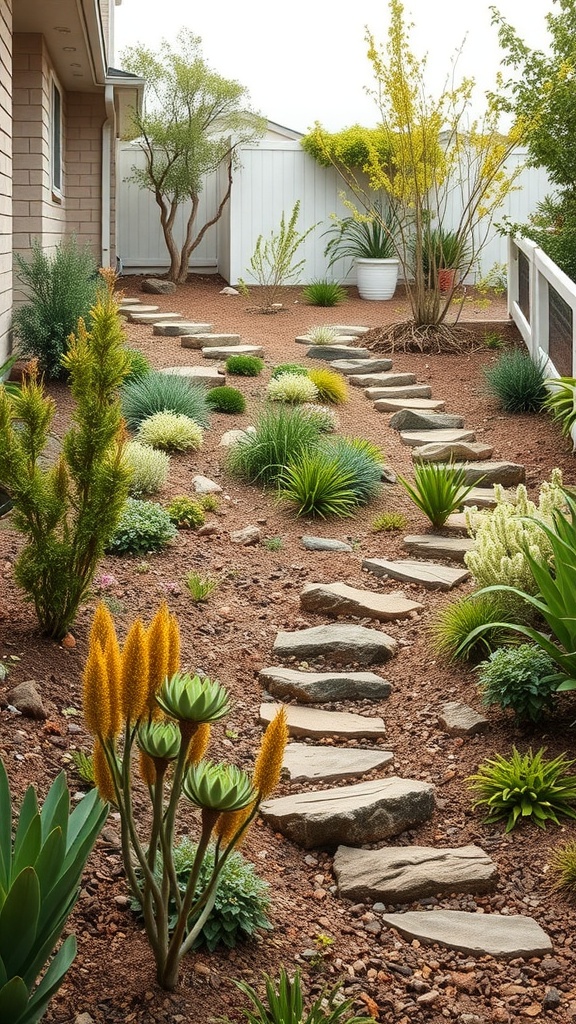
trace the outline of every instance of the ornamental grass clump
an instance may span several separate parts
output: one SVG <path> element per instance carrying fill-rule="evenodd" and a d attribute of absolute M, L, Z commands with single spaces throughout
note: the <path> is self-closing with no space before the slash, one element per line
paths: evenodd
<path fill-rule="evenodd" d="M 255 818 L 261 801 L 273 791 L 280 777 L 287 736 L 286 711 L 282 708 L 267 728 L 251 775 L 231 764 L 215 763 L 205 758 L 212 726 L 229 714 L 230 696 L 218 681 L 181 672 L 178 622 L 163 603 L 148 626 L 137 618 L 120 648 L 110 613 L 101 603 L 97 608 L 92 625 L 83 682 L 84 722 L 94 737 L 95 782 L 102 797 L 115 805 L 119 813 L 124 867 L 132 896 L 140 907 L 156 966 L 158 984 L 169 991 L 178 984 L 181 959 L 196 943 L 216 904 L 218 881 L 227 861 Z M 182 797 L 197 811 L 197 846 L 183 893 L 177 875 L 174 853 L 178 841 L 177 820 Z M 210 848 L 214 851 L 214 869 L 202 877 L 202 866 Z M 134 811 L 142 799 L 149 801 L 149 812 L 138 819 Z"/>
<path fill-rule="evenodd" d="M 143 444 L 138 441 L 132 441 L 126 444 L 123 457 L 125 464 L 130 469 L 130 495 L 137 498 L 143 495 L 157 493 L 164 485 L 168 476 L 170 465 L 170 458 L 165 452 L 157 450 L 147 444 Z"/>
<path fill-rule="evenodd" d="M 339 428 L 339 420 L 337 414 L 329 407 L 314 403 L 306 403 L 299 407 L 301 412 L 310 419 L 321 433 L 333 433 Z"/>
<path fill-rule="evenodd" d="M 436 614 L 430 630 L 433 651 L 449 660 L 473 661 L 490 654 L 497 648 L 510 643 L 513 636 L 512 627 L 508 628 L 503 620 L 504 616 L 502 605 L 497 593 L 473 594 L 456 600 L 448 604 Z"/>
<path fill-rule="evenodd" d="M 193 419 L 186 415 L 164 411 L 156 413 L 144 419 L 140 424 L 137 435 L 139 441 L 152 447 L 167 451 L 177 452 L 198 450 L 203 444 L 204 434 L 201 426 Z"/>
<path fill-rule="evenodd" d="M 201 574 L 197 572 L 192 571 L 185 577 L 185 583 L 192 599 L 196 603 L 201 603 L 207 601 L 210 596 L 215 592 L 219 584 L 218 580 Z"/>
<path fill-rule="evenodd" d="M 298 374 L 302 376 L 308 376 L 309 371 L 306 367 L 299 364 L 281 364 L 275 367 L 274 367 L 271 373 L 271 378 L 275 378 L 286 373 Z"/>
<path fill-rule="evenodd" d="M 267 397 L 269 401 L 280 402 L 290 404 L 315 403 L 319 397 L 318 389 L 308 375 L 305 376 L 297 373 L 284 373 L 276 377 L 271 378 L 267 387 Z"/>
<path fill-rule="evenodd" d="M 333 307 L 347 299 L 348 295 L 346 289 L 336 282 L 325 279 L 320 279 L 312 282 L 303 288 L 303 297 L 310 305 L 322 307 Z"/>
<path fill-rule="evenodd" d="M 331 989 L 324 987 L 306 1009 L 300 971 L 297 969 L 292 980 L 285 969 L 281 967 L 278 983 L 270 975 L 264 974 L 266 1004 L 262 1002 L 255 989 L 245 982 L 236 982 L 237 988 L 250 999 L 252 1008 L 241 1011 L 249 1024 L 376 1024 L 372 1017 L 350 1015 L 354 1001 L 354 998 L 344 999 L 341 994 L 342 982 L 338 983 Z M 231 1023 L 226 1018 L 226 1024 Z"/>
<path fill-rule="evenodd" d="M 506 820 L 505 833 L 510 832 L 521 819 L 528 819 L 541 828 L 545 828 L 547 820 L 559 824 L 558 815 L 576 819 L 576 775 L 567 774 L 575 763 L 562 754 L 551 760 L 545 760 L 543 747 L 534 754 L 531 749 L 522 756 L 514 746 L 510 759 L 497 754 L 480 765 L 477 773 L 467 778 L 471 788 L 477 795 L 473 808 L 486 807 L 489 813 L 484 823 L 491 824 Z"/>
<path fill-rule="evenodd" d="M 162 550 L 176 535 L 176 529 L 167 511 L 158 503 L 128 498 L 125 504 L 115 531 L 106 546 L 106 552 L 113 555 L 144 554 Z"/>
<path fill-rule="evenodd" d="M 226 372 L 231 375 L 235 375 L 251 377 L 257 376 L 263 371 L 265 364 L 260 357 L 240 354 L 230 356 L 225 363 Z"/>
<path fill-rule="evenodd" d="M 414 484 L 399 475 L 398 480 L 416 505 L 427 517 L 434 528 L 441 528 L 451 514 L 461 506 L 464 500 L 476 484 L 467 484 L 465 468 L 433 463 L 415 463 L 414 468 Z"/>
<path fill-rule="evenodd" d="M 306 332 L 306 336 L 313 345 L 332 345 L 339 336 L 340 333 L 338 329 L 327 325 L 319 325 L 311 328 Z"/>
<path fill-rule="evenodd" d="M 210 406 L 214 411 L 229 414 L 239 414 L 245 411 L 246 402 L 242 393 L 237 389 L 227 386 L 219 386 L 209 390 L 207 394 L 207 399 Z"/>
<path fill-rule="evenodd" d="M 332 404 L 344 404 L 348 399 L 348 387 L 342 375 L 326 369 L 311 369 L 308 373 L 308 377 L 317 388 L 319 402 L 326 402 Z"/>
<path fill-rule="evenodd" d="M 503 409 L 510 413 L 537 412 L 541 410 L 547 397 L 544 366 L 542 362 L 534 362 L 528 353 L 519 349 L 515 349 L 501 355 L 495 365 L 483 368 L 488 392 L 498 399 Z"/>
<path fill-rule="evenodd" d="M 280 500 L 291 505 L 298 516 L 341 517 L 352 515 L 357 506 L 366 503 L 379 492 L 381 473 L 380 467 L 372 458 L 343 438 L 321 441 L 316 449 L 304 453 L 297 459 L 290 462 L 279 479 Z"/>
<path fill-rule="evenodd" d="M 516 646 L 500 648 L 493 652 L 488 659 L 477 666 L 478 674 L 478 687 L 482 697 L 482 703 L 486 706 L 499 705 L 503 710 L 511 709 L 519 722 L 539 723 L 546 711 L 552 710 L 557 686 L 556 665 L 546 653 L 533 644 L 521 644 Z"/>
<path fill-rule="evenodd" d="M 129 428 L 135 431 L 145 419 L 159 412 L 166 412 L 187 416 L 203 427 L 209 426 L 209 408 L 206 397 L 206 390 L 202 385 L 189 382 L 179 375 L 167 374 L 157 371 L 153 371 L 129 381 L 121 389 L 121 401 L 122 413 Z"/>
<path fill-rule="evenodd" d="M 128 373 L 125 378 L 124 383 L 146 375 L 152 371 L 152 366 L 144 354 L 139 350 L 130 348 L 126 348 L 126 353 L 129 360 L 129 368 Z"/>
<path fill-rule="evenodd" d="M 550 878 L 552 889 L 563 892 L 573 899 L 576 895 L 576 840 L 573 840 L 552 849 L 549 859 Z"/>
<path fill-rule="evenodd" d="M 267 407 L 257 420 L 255 432 L 245 434 L 229 449 L 226 460 L 226 468 L 233 475 L 249 481 L 263 485 L 274 484 L 290 461 L 294 460 L 317 445 L 320 433 L 318 426 L 300 407 L 292 408 L 279 402 L 278 406 Z"/>

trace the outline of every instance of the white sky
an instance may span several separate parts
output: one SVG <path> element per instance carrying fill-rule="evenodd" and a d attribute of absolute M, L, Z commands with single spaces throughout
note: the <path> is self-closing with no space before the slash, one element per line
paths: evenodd
<path fill-rule="evenodd" d="M 202 54 L 209 65 L 221 75 L 237 80 L 249 89 L 252 106 L 270 120 L 304 133 L 318 119 L 330 132 L 355 123 L 370 125 L 377 122 L 377 109 L 364 90 L 373 83 L 363 35 L 367 25 L 378 42 L 385 44 L 388 25 L 387 0 L 286 0 L 281 10 L 269 0 L 204 0 L 189 4 L 184 0 L 121 0 L 121 6 L 115 8 L 116 66 L 121 66 L 120 56 L 124 47 L 140 44 L 153 48 L 163 37 L 171 43 L 184 25 L 202 38 Z M 492 1 L 532 48 L 546 46 L 545 15 L 554 9 L 551 0 L 405 0 L 406 15 L 415 25 L 413 48 L 418 57 L 427 54 L 427 76 L 432 94 L 442 87 L 453 55 L 466 36 L 464 51 L 458 63 L 460 74 L 474 77 L 482 91 L 493 86 L 500 59 L 496 29 L 490 25 L 490 8 Z"/>

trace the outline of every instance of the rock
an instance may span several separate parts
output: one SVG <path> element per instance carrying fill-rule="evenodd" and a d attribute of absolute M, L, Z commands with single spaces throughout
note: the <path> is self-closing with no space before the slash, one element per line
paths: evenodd
<path fill-rule="evenodd" d="M 168 295 L 173 294 L 177 291 L 177 287 L 175 283 L 167 280 L 156 278 L 146 278 L 142 281 L 141 290 L 146 293 Z"/>
<path fill-rule="evenodd" d="M 419 584 L 428 589 L 448 590 L 467 579 L 471 575 L 467 569 L 458 569 L 431 562 L 406 559 L 393 561 L 382 559 L 372 558 L 362 560 L 362 568 L 373 573 L 378 576 L 387 576 L 401 581 Z"/>
<path fill-rule="evenodd" d="M 556 987 L 551 987 L 546 990 L 542 1003 L 542 1009 L 557 1009 L 561 1002 L 562 994 Z"/>
<path fill-rule="evenodd" d="M 413 461 L 428 462 L 441 462 L 453 459 L 459 459 L 463 461 L 477 461 L 489 459 L 493 452 L 493 446 L 479 442 L 466 442 L 458 441 L 447 444 L 440 442 L 425 443 L 413 451 L 412 455 Z"/>
<path fill-rule="evenodd" d="M 459 562 L 464 562 L 464 555 L 473 548 L 474 542 L 470 537 L 449 537 L 433 534 L 425 534 L 423 535 L 409 535 L 404 538 L 403 546 L 413 553 L 434 558 L 444 558 Z"/>
<path fill-rule="evenodd" d="M 168 311 L 164 312 L 160 311 L 150 313 L 137 310 L 130 312 L 128 319 L 131 323 L 140 324 L 150 324 L 154 325 L 166 322 L 173 322 L 182 318 L 180 313 L 173 311 Z"/>
<path fill-rule="evenodd" d="M 494 891 L 498 876 L 496 865 L 480 847 L 471 845 L 456 849 L 413 846 L 403 847 L 387 847 L 375 850 L 360 850 L 339 846 L 334 859 L 334 869 L 340 895 L 355 902 L 380 901 L 387 903 L 405 903 L 425 897 L 447 895 L 453 892 L 463 894 L 472 893 L 479 894 Z"/>
<path fill-rule="evenodd" d="M 485 487 L 473 487 L 462 503 L 462 507 L 476 507 L 479 509 L 493 509 L 496 505 L 496 501 L 493 487 L 483 488 Z M 509 491 L 506 496 L 507 500 L 511 500 L 511 495 Z"/>
<path fill-rule="evenodd" d="M 259 811 L 273 828 L 305 848 L 339 845 L 360 845 L 382 841 L 428 820 L 434 809 L 433 787 L 427 783 L 394 776 L 321 791 L 309 791 L 264 802 Z"/>
<path fill-rule="evenodd" d="M 357 625 L 336 624 L 319 626 L 293 632 L 278 632 L 273 649 L 274 653 L 280 657 L 315 657 L 323 655 L 329 660 L 335 662 L 356 662 L 360 664 L 372 664 L 386 661 L 395 654 L 397 646 L 395 639 L 382 632 Z"/>
<path fill-rule="evenodd" d="M 76 1015 L 74 1019 L 74 1024 L 94 1024 L 94 1020 L 88 1012 L 83 1012 Z"/>
<path fill-rule="evenodd" d="M 362 738 L 377 739 L 386 737 L 384 721 L 379 717 L 369 717 L 347 712 L 337 712 L 295 705 L 285 705 L 289 735 L 314 739 L 332 738 L 336 735 L 346 739 L 358 739 Z M 260 707 L 260 724 L 268 725 L 283 704 L 263 703 Z"/>
<path fill-rule="evenodd" d="M 203 358 L 226 360 L 229 356 L 236 355 L 244 355 L 257 356 L 261 357 L 264 353 L 263 347 L 258 345 L 238 345 L 229 345 L 208 347 L 204 346 L 201 350 Z"/>
<path fill-rule="evenodd" d="M 371 373 L 383 372 L 392 369 L 392 360 L 385 358 L 357 359 L 357 357 L 350 359 L 342 359 L 331 362 L 331 368 L 345 376 L 360 372 Z"/>
<path fill-rule="evenodd" d="M 216 494 L 222 492 L 222 487 L 215 482 L 201 475 L 195 475 L 192 479 L 192 483 L 195 493 L 200 494 L 208 494 L 212 493 Z"/>
<path fill-rule="evenodd" d="M 482 483 L 483 488 L 491 487 L 495 484 L 500 484 L 505 487 L 515 486 L 525 482 L 525 465 L 504 461 L 480 461 L 475 463 L 464 463 L 456 462 L 452 463 L 455 467 L 463 469 L 465 474 L 465 482 L 469 484 L 477 484 Z"/>
<path fill-rule="evenodd" d="M 131 313 L 151 313 L 160 311 L 158 305 L 145 305 L 136 300 L 133 305 L 128 304 L 122 305 L 119 309 L 119 313 L 124 316 L 129 317 Z"/>
<path fill-rule="evenodd" d="M 153 328 L 153 334 L 159 336 L 165 336 L 176 337 L 212 331 L 213 325 L 208 323 L 199 323 L 180 320 L 176 320 L 173 322 L 156 323 Z"/>
<path fill-rule="evenodd" d="M 392 485 L 397 483 L 397 475 L 389 466 L 382 465 L 381 470 L 381 481 Z"/>
<path fill-rule="evenodd" d="M 416 374 L 410 373 L 384 372 L 386 373 L 359 374 L 349 375 L 348 382 L 353 386 L 372 389 L 377 388 L 385 390 L 384 397 L 386 397 L 386 389 L 389 387 L 403 387 L 412 385 L 416 385 Z M 372 397 L 383 397 L 381 395 Z"/>
<path fill-rule="evenodd" d="M 422 604 L 393 594 L 376 593 L 372 591 L 356 589 L 345 584 L 336 582 L 329 584 L 312 583 L 305 585 L 300 595 L 300 605 L 303 610 L 318 613 L 326 613 L 334 615 L 352 615 L 372 618 L 382 621 L 391 621 L 407 617 L 423 609 Z"/>
<path fill-rule="evenodd" d="M 23 716 L 38 720 L 45 720 L 47 717 L 40 694 L 39 694 L 35 680 L 25 680 L 18 684 L 10 690 L 7 696 L 7 701 L 10 705 L 18 710 Z"/>
<path fill-rule="evenodd" d="M 250 431 L 246 429 L 233 428 L 225 432 L 222 436 L 219 443 L 219 447 L 229 448 L 238 442 L 239 439 L 246 437 L 247 432 L 253 432 L 254 428 Z"/>
<path fill-rule="evenodd" d="M 187 343 L 184 347 L 195 349 L 201 349 L 205 347 L 238 346 L 241 344 L 241 335 L 233 333 L 223 333 L 219 334 L 207 333 L 200 333 L 187 336 Z"/>
<path fill-rule="evenodd" d="M 486 731 L 489 726 L 489 722 L 484 716 L 477 713 L 474 709 L 459 701 L 451 701 L 443 704 L 439 715 L 440 726 L 453 736 L 472 736 Z"/>
<path fill-rule="evenodd" d="M 379 399 L 379 411 L 384 412 L 388 411 L 393 412 L 399 411 L 405 409 L 410 409 L 428 412 L 442 411 L 445 407 L 445 401 L 427 398 L 384 398 Z"/>
<path fill-rule="evenodd" d="M 428 413 L 415 410 L 405 409 L 394 413 L 389 422 L 389 426 L 393 429 L 400 431 L 445 430 L 460 429 L 464 427 L 464 418 L 457 415 L 442 413 Z"/>
<path fill-rule="evenodd" d="M 226 286 L 220 290 L 220 294 L 228 296 L 236 296 L 240 295 L 240 292 L 232 286 Z"/>
<path fill-rule="evenodd" d="M 361 337 L 369 332 L 370 328 L 366 326 L 350 325 L 330 325 L 331 328 L 344 335 L 348 335 L 354 337 Z"/>
<path fill-rule="evenodd" d="M 188 380 L 191 384 L 200 384 L 211 388 L 225 384 L 226 380 L 225 374 L 216 367 L 190 366 L 185 365 L 163 368 L 159 371 L 168 375 L 183 377 Z"/>
<path fill-rule="evenodd" d="M 259 543 L 262 537 L 261 531 L 257 526 L 250 525 L 238 531 L 232 531 L 230 534 L 230 541 L 235 544 L 246 546 L 254 545 Z"/>
<path fill-rule="evenodd" d="M 293 698 L 302 703 L 327 703 L 333 701 L 382 700 L 387 698 L 391 691 L 391 684 L 373 672 L 307 672 L 281 667 L 263 668 L 259 674 L 260 683 L 272 694 L 281 698 Z"/>
<path fill-rule="evenodd" d="M 471 430 L 459 429 L 432 430 L 401 431 L 399 435 L 401 442 L 406 445 L 413 448 L 418 448 L 429 443 L 431 437 L 438 434 L 438 441 L 443 442 L 448 450 L 448 458 L 451 458 L 451 446 L 467 441 L 474 442 L 476 434 Z"/>
<path fill-rule="evenodd" d="M 312 345 L 305 354 L 308 358 L 331 361 L 350 358 L 361 359 L 367 359 L 371 357 L 371 353 L 368 349 L 352 347 L 348 345 L 335 343 L 328 345 Z"/>
<path fill-rule="evenodd" d="M 285 748 L 283 766 L 292 782 L 334 782 L 356 777 L 384 766 L 393 760 L 393 752 L 380 749 L 372 750 L 344 747 L 290 743 Z"/>
<path fill-rule="evenodd" d="M 392 387 L 382 388 L 368 387 L 365 391 L 365 396 L 374 401 L 374 407 L 376 411 L 383 412 L 388 412 L 387 402 L 391 399 L 402 399 L 406 398 L 419 399 L 431 399 L 432 393 L 431 387 L 427 385 L 412 384 L 399 387 Z M 381 406 L 379 402 L 381 398 L 385 399 L 384 404 Z"/>
<path fill-rule="evenodd" d="M 349 552 L 353 551 L 352 545 L 348 543 L 339 540 L 306 535 L 301 537 L 302 544 L 307 550 L 320 551 L 344 551 Z"/>
<path fill-rule="evenodd" d="M 534 919 L 520 915 L 501 916 L 494 913 L 477 914 L 460 911 L 439 910 L 386 914 L 382 916 L 383 922 L 409 938 L 415 938 L 425 943 L 434 943 L 475 956 L 480 955 L 507 958 L 542 956 L 552 951 L 552 943 L 547 935 Z"/>

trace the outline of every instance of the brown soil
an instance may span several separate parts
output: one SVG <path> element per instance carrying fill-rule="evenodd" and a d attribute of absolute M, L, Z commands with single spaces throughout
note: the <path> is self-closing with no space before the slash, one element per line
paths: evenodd
<path fill-rule="evenodd" d="M 401 650 L 384 670 L 394 687 L 385 706 L 357 705 L 350 709 L 384 716 L 395 759 L 390 772 L 436 783 L 438 808 L 430 824 L 398 838 L 402 844 L 481 845 L 496 860 L 501 878 L 495 895 L 423 901 L 428 906 L 533 915 L 553 939 L 555 957 L 507 962 L 471 957 L 405 940 L 380 926 L 371 906 L 352 906 L 335 895 L 331 850 L 302 851 L 260 821 L 245 840 L 244 851 L 271 885 L 273 930 L 232 951 L 189 955 L 183 966 L 181 987 L 170 995 L 157 988 L 152 958 L 140 924 L 126 907 L 126 888 L 116 842 L 117 824 L 113 814 L 91 858 L 71 926 L 78 936 L 79 953 L 46 1019 L 64 1022 L 87 1010 L 96 1022 L 207 1022 L 224 1014 L 238 1022 L 243 1001 L 232 982 L 240 978 L 258 984 L 261 972 L 300 965 L 309 990 L 343 977 L 347 993 L 355 997 L 358 1010 L 397 1024 L 459 1020 L 473 1024 L 544 1019 L 567 1021 L 576 1017 L 575 909 L 546 883 L 550 848 L 576 836 L 571 824 L 542 831 L 526 825 L 505 838 L 502 827 L 484 826 L 463 781 L 486 756 L 545 745 L 550 755 L 573 749 L 574 702 L 566 697 L 554 718 L 532 732 L 520 731 L 503 712 L 489 709 L 490 729 L 484 736 L 464 740 L 446 735 L 437 722 L 440 701 L 459 698 L 480 709 L 473 669 L 438 661 L 431 655 L 427 628 L 436 610 L 453 597 L 403 587 L 426 605 L 421 617 L 385 628 L 400 640 Z M 266 348 L 266 370 L 260 378 L 230 378 L 248 400 L 243 416 L 216 415 L 199 454 L 173 458 L 168 485 L 160 500 L 191 491 L 191 476 L 198 472 L 219 481 L 225 490 L 210 536 L 183 531 L 165 553 L 147 556 L 148 570 L 141 572 L 141 558 L 105 558 L 99 572 L 114 577 L 101 591 L 113 608 L 121 637 L 137 613 L 147 621 L 164 598 L 181 621 L 184 664 L 219 677 L 234 695 L 234 709 L 224 728 L 217 729 L 212 754 L 250 768 L 258 741 L 259 669 L 271 663 L 275 633 L 321 623 L 322 617 L 300 612 L 299 593 L 304 582 L 341 580 L 376 590 L 398 590 L 398 585 L 362 573 L 363 556 L 402 556 L 402 534 L 374 534 L 370 524 L 381 510 L 403 511 L 410 533 L 426 531 L 428 525 L 398 486 L 386 486 L 380 498 L 351 519 L 315 523 L 294 519 L 268 495 L 226 476 L 219 440 L 225 429 L 254 421 L 272 365 L 302 359 L 305 350 L 293 341 L 311 325 L 338 322 L 376 327 L 408 316 L 402 296 L 384 304 L 360 301 L 352 288 L 348 302 L 334 310 L 304 306 L 298 289 L 285 289 L 283 312 L 269 317 L 246 311 L 246 299 L 218 294 L 223 282 L 213 278 L 194 279 L 171 297 L 144 296 L 137 278 L 123 280 L 124 293 L 214 324 L 215 331 L 235 331 Z M 22 542 L 6 517 L 0 529 L 2 585 L 0 658 L 11 670 L 3 692 L 25 678 L 37 680 L 50 717 L 46 724 L 15 717 L 6 707 L 0 713 L 0 750 L 16 793 L 35 782 L 42 793 L 64 765 L 73 790 L 80 788 L 68 752 L 91 747 L 80 717 L 68 713 L 81 707 L 80 679 L 86 652 L 86 637 L 99 590 L 81 609 L 74 628 L 76 647 L 69 651 L 39 636 L 34 615 L 13 582 L 12 565 Z M 466 355 L 395 354 L 394 369 L 413 371 L 484 440 L 494 445 L 495 457 L 526 463 L 530 492 L 559 465 L 567 483 L 574 484 L 574 460 L 569 446 L 546 416 L 506 415 L 483 391 L 482 369 L 499 355 L 482 345 Z M 410 473 L 410 452 L 358 389 L 350 389 L 350 401 L 338 410 L 342 434 L 361 434 L 382 445 L 395 472 Z M 200 355 L 181 348 L 178 339 L 155 338 L 150 327 L 127 325 L 127 338 L 159 367 L 200 361 Z M 182 579 L 192 568 L 219 578 L 219 589 L 206 605 L 193 605 Z M 485 303 L 473 295 L 466 298 L 462 319 L 481 323 L 480 336 L 489 321 L 507 319 L 502 299 Z M 352 555 L 305 552 L 299 538 L 309 532 L 353 541 Z M 231 545 L 228 534 L 249 524 L 259 525 L 265 538 L 281 537 L 281 550 Z M 67 389 L 62 385 L 50 388 L 58 404 L 56 430 L 64 428 L 70 411 Z M 551 985 L 560 991 L 560 1007 L 547 1010 L 542 1002 Z M 288 793 L 291 785 L 282 782 L 278 794 Z M 321 934 L 333 940 L 323 947 Z"/>

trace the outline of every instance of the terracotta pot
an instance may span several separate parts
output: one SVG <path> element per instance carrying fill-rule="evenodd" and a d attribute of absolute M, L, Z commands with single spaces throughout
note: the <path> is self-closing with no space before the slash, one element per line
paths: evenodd
<path fill-rule="evenodd" d="M 445 293 L 452 291 L 454 289 L 456 282 L 456 276 L 457 272 L 456 269 L 450 268 L 442 268 L 437 270 L 438 280 L 439 291 Z"/>

